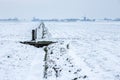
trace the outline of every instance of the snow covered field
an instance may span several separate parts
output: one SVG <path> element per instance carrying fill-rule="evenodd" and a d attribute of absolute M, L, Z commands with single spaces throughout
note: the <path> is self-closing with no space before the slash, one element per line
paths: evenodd
<path fill-rule="evenodd" d="M 49 55 L 51 59 L 55 59 L 55 56 L 60 56 L 60 54 L 63 53 L 63 57 L 59 57 L 59 61 L 55 60 L 56 64 L 60 65 L 62 70 L 58 78 L 52 76 L 47 79 L 52 80 L 102 80 L 120 80 L 120 22 L 71 22 L 65 23 L 46 22 L 45 24 L 49 31 L 52 35 L 52 38 L 58 39 L 64 41 L 63 46 L 62 44 L 62 49 L 66 49 L 59 53 L 59 49 L 61 49 L 60 43 L 51 45 L 47 48 L 50 54 L 52 50 L 55 53 L 54 56 Z M 10 22 L 0 22 L 0 80 L 43 80 L 44 70 L 44 59 L 45 53 L 43 48 L 36 48 L 32 46 L 21 44 L 18 42 L 21 41 L 31 40 L 31 30 L 37 27 L 38 27 L 39 23 L 27 22 L 18 22 L 14 23 Z M 75 69 L 81 69 L 79 70 L 79 74 L 75 73 Z M 64 48 L 66 44 L 69 44 L 69 48 L 67 49 Z M 71 64 L 76 67 L 70 68 L 69 66 L 65 66 Z M 67 63 L 64 59 L 65 59 L 69 60 L 68 61 Z"/>

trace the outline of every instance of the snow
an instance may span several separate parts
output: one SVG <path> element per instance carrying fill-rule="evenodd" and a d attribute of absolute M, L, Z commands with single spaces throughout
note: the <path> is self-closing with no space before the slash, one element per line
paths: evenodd
<path fill-rule="evenodd" d="M 31 40 L 31 33 L 32 29 L 34 29 L 39 26 L 39 23 L 29 22 L 9 22 L 3 22 L 1 23 L 0 24 L 0 80 L 44 80 L 44 71 L 45 63 L 44 58 L 46 53 L 44 50 L 45 48 L 48 50 L 47 61 L 46 61 L 49 66 L 47 78 L 47 80 L 71 80 L 76 78 L 79 80 L 84 80 L 82 79 L 89 80 L 120 80 L 120 27 L 120 22 L 70 22 L 66 23 L 58 22 L 46 22 L 45 24 L 51 34 L 53 39 L 50 40 L 58 40 L 58 43 L 53 44 L 48 46 L 48 47 L 39 48 L 33 47 L 35 46 L 25 45 L 18 42 L 20 41 L 24 41 Z M 55 64 L 57 65 L 57 69 L 62 69 L 62 71 L 58 73 L 59 78 L 54 75 L 56 74 L 53 68 Z M 80 70 L 80 73 L 75 71 Z M 72 65 L 75 67 L 70 67 Z M 78 74 L 73 74 L 76 72 Z M 53 54 L 50 53 L 53 52 Z"/>

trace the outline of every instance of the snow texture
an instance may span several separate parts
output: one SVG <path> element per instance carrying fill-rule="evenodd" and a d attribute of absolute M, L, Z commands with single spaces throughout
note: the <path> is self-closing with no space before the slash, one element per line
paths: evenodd
<path fill-rule="evenodd" d="M 19 41 L 27 41 L 31 40 L 31 30 L 36 28 L 37 27 L 39 23 L 28 22 L 24 22 L 8 23 L 10 22 L 4 22 L 0 23 L 0 80 L 45 80 L 43 79 L 50 80 L 120 80 L 120 27 L 120 23 L 118 22 L 79 22 L 71 23 L 73 22 L 65 23 L 59 23 L 51 22 L 45 23 L 45 24 L 52 36 L 53 40 L 57 40 L 59 42 L 42 48 L 37 48 L 33 46 L 21 44 Z M 47 65 L 47 69 L 45 69 L 46 64 Z M 45 59 L 46 52 L 47 54 L 46 58 Z"/>

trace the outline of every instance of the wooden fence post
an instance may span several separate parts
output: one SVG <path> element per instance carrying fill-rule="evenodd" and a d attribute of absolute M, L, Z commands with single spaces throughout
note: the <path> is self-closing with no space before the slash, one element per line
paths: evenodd
<path fill-rule="evenodd" d="M 35 40 L 35 30 L 32 30 L 32 41 Z"/>

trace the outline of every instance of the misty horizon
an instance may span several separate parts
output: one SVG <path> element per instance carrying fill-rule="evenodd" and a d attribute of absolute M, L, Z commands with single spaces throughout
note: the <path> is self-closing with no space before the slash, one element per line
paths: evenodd
<path fill-rule="evenodd" d="M 0 18 L 9 18 L 16 17 L 20 18 L 31 19 L 33 17 L 37 17 L 43 19 L 48 19 L 55 18 L 59 19 L 68 18 L 80 18 L 85 16 L 91 18 L 100 18 L 98 19 L 105 18 L 119 18 L 120 16 L 120 1 L 118 0 L 88 0 L 57 0 L 59 1 L 53 0 L 21 0 L 0 0 Z"/>

